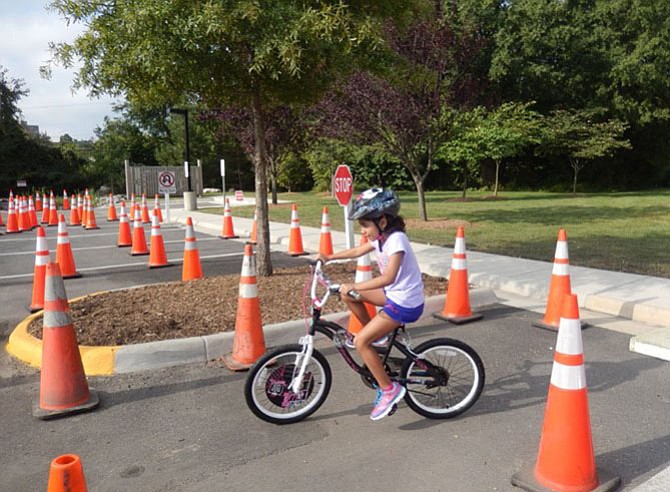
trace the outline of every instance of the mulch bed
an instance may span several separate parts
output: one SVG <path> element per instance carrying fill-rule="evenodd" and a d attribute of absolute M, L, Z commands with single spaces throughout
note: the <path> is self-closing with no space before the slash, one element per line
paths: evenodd
<path fill-rule="evenodd" d="M 70 309 L 79 344 L 96 346 L 105 345 L 123 345 L 212 334 L 234 330 L 238 298 L 239 274 L 206 278 L 188 282 L 172 282 L 90 296 L 71 304 Z M 257 277 L 262 319 L 264 325 L 305 318 L 303 311 L 303 293 L 309 277 L 309 266 L 286 269 L 276 269 L 272 277 Z M 355 262 L 347 264 L 328 265 L 327 272 L 332 280 L 339 282 L 351 282 L 355 275 Z M 446 293 L 446 279 L 423 275 L 426 297 Z M 31 323 L 28 330 L 34 337 L 41 338 L 42 320 L 41 315 Z M 344 303 L 332 296 L 325 312 L 344 311 Z"/>

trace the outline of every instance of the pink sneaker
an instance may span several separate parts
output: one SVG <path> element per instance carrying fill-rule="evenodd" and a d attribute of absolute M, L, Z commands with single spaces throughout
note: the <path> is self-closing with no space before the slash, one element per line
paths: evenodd
<path fill-rule="evenodd" d="M 375 402 L 375 406 L 369 417 L 373 420 L 380 420 L 390 413 L 394 405 L 398 403 L 404 396 L 406 392 L 406 388 L 396 382 L 392 382 L 392 388 L 386 391 L 379 389 Z"/>

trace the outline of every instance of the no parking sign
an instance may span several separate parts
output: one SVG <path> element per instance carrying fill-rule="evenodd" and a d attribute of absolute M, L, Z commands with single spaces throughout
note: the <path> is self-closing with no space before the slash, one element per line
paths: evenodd
<path fill-rule="evenodd" d="M 174 172 L 168 171 L 162 171 L 158 176 L 158 185 L 159 193 L 164 194 L 176 194 L 176 177 Z"/>

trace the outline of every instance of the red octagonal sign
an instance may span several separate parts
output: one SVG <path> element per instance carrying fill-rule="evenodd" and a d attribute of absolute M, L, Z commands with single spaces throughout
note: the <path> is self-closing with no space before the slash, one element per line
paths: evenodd
<path fill-rule="evenodd" d="M 333 177 L 333 192 L 340 206 L 347 206 L 351 199 L 353 194 L 353 177 L 348 166 L 344 165 L 339 165 L 336 170 Z"/>

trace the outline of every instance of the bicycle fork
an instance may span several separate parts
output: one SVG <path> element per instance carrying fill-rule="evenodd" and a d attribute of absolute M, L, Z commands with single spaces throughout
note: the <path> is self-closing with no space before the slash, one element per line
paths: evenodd
<path fill-rule="evenodd" d="M 313 351 L 313 335 L 306 335 L 300 338 L 299 342 L 302 346 L 302 352 L 296 356 L 294 366 L 298 368 L 298 372 L 291 382 L 289 388 L 294 394 L 298 394 L 301 390 L 304 375 L 311 358 Z"/>

